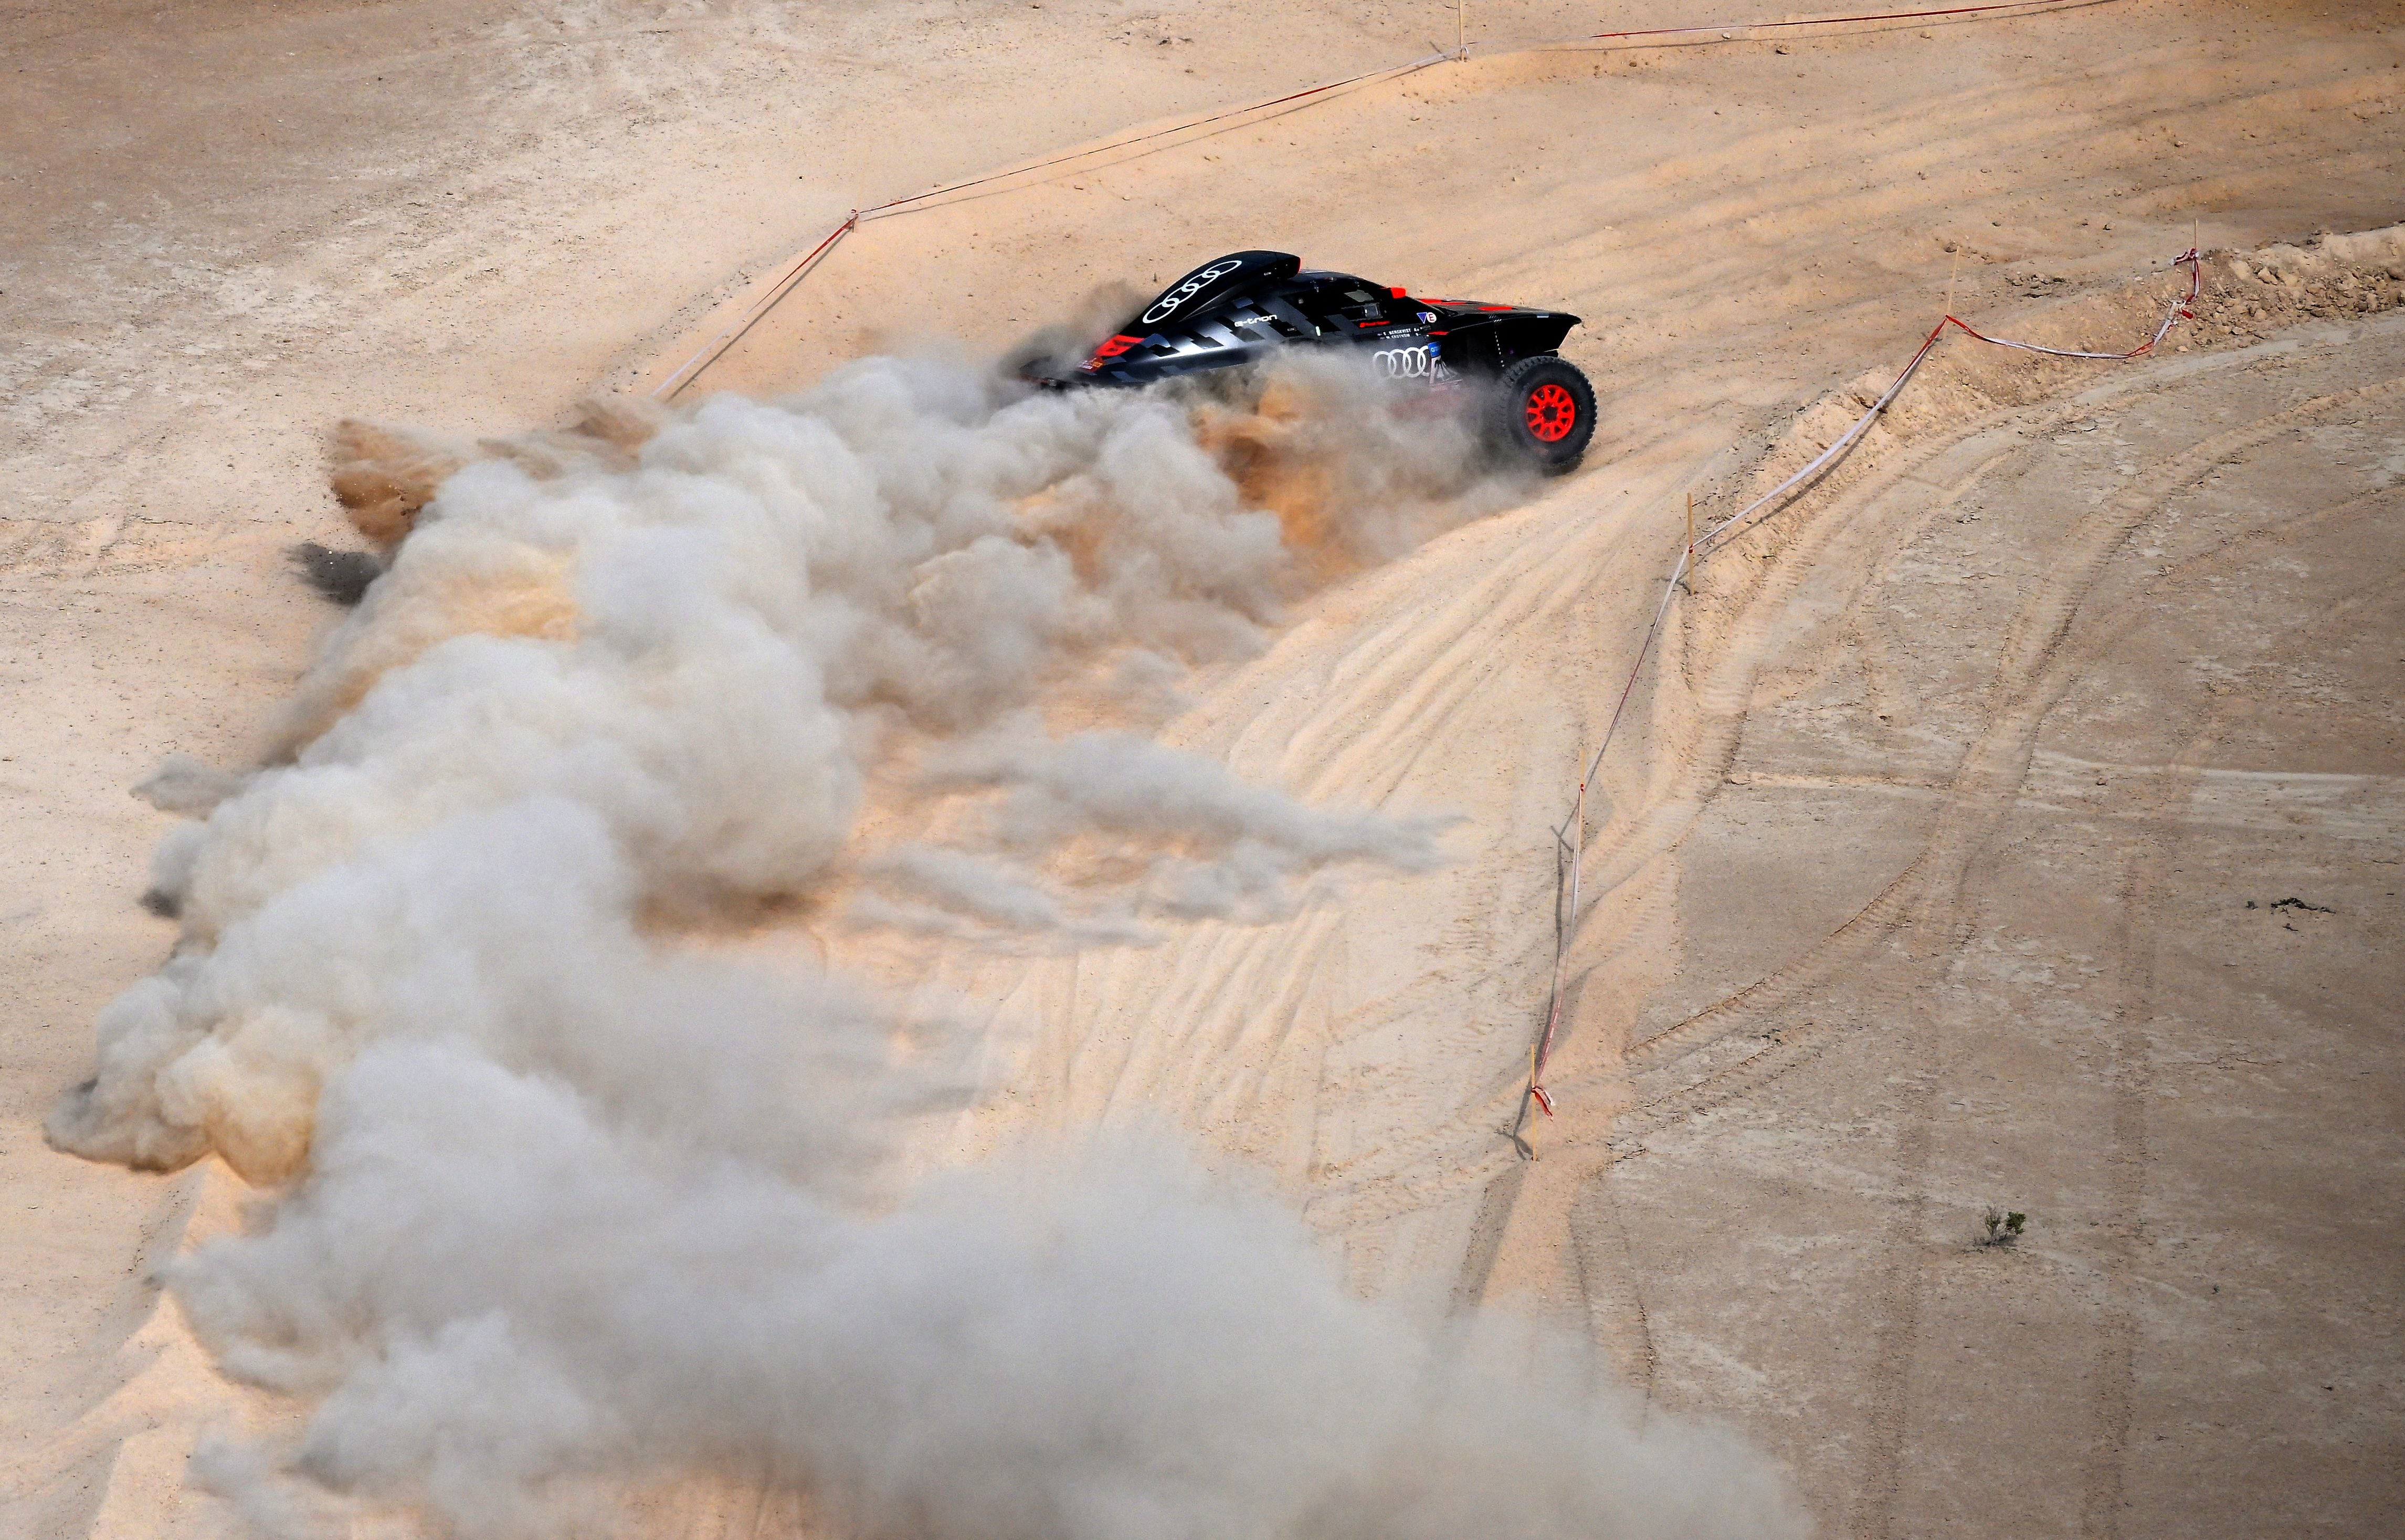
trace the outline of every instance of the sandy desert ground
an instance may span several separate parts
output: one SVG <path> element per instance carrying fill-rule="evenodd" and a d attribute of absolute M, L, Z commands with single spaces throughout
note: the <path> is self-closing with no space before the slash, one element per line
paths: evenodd
<path fill-rule="evenodd" d="M 738 944 L 936 987 L 981 1024 L 983 1098 L 917 1148 L 934 1165 L 1037 1137 L 1167 1121 L 1277 1186 L 1358 1293 L 1432 1325 L 1492 1305 L 1565 1328 L 1653 1408 L 1725 1423 L 1785 1471 L 1825 1535 L 2378 1534 L 2405 1501 L 2399 908 L 2405 803 L 2405 6 L 2108 3 L 2030 15 L 1694 45 L 1514 49 L 1543 37 L 1697 20 L 1692 5 L 1641 4 L 1470 7 L 1471 58 L 1064 165 L 861 229 L 685 393 L 787 391 L 880 348 L 1001 349 L 1104 282 L 1147 285 L 1223 248 L 1265 246 L 1427 291 L 1548 304 L 1587 318 L 1564 349 L 1596 379 L 1604 426 L 1580 473 L 1294 603 L 1259 655 L 1202 667 L 1160 736 L 1309 801 L 1458 814 L 1438 870 L 1363 877 L 1278 924 L 1181 923 L 1159 944 L 1027 955 L 783 921 Z M 212 1427 L 286 1428 L 294 1406 L 226 1379 L 157 1282 L 162 1263 L 241 1224 L 252 1193 L 219 1162 L 141 1174 L 50 1150 L 42 1119 L 91 1068 L 94 1015 L 166 954 L 176 928 L 139 906 L 168 817 L 127 795 L 171 753 L 246 768 L 336 614 L 292 573 L 293 543 L 357 544 L 325 487 L 325 435 L 345 416 L 471 437 L 564 424 L 579 400 L 655 385 L 849 208 L 1449 46 L 1450 7 L 882 2 L 824 14 L 746 0 L 70 7 L 7 0 L 0 231 L 0 521 L 7 1052 L 0 1125 L 7 1346 L 0 1528 L 38 1536 L 218 1535 L 260 1519 L 188 1486 L 186 1462 Z M 1894 374 L 1941 310 L 2055 346 L 2131 346 L 2160 315 L 2191 237 L 2208 251 L 2197 318 L 2140 363 L 2041 362 L 1950 340 L 1842 470 L 1716 556 L 1679 598 L 1596 783 L 1553 1094 L 1527 1162 L 1506 1141 L 1553 964 L 1559 827 L 1682 537 L 1685 496 L 1724 513 L 1814 454 Z M 623 1508 L 633 1534 L 779 1533 L 807 1523 L 787 1497 L 701 1482 Z M 2030 1216 L 2011 1247 L 1974 1244 L 1990 1205 Z"/>

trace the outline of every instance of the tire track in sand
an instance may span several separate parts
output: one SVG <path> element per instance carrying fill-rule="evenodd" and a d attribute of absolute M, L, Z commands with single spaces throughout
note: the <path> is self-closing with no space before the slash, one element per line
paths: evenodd
<path fill-rule="evenodd" d="M 2209 438 L 2145 473 L 2078 524 L 2034 594 L 2017 614 L 2004 638 L 2004 660 L 1987 692 L 1982 729 L 1962 757 L 1928 839 L 1917 855 L 1869 903 L 1822 941 L 1785 965 L 1630 1049 L 1625 1061 L 1634 1075 L 1684 1056 L 1690 1038 L 1724 1037 L 1746 1019 L 1790 1009 L 1908 929 L 1959 922 L 1963 872 L 2015 798 L 2043 719 L 2093 654 L 2136 621 L 2132 617 L 2065 654 L 2064 647 L 2083 600 L 2114 554 L 2175 489 L 2211 468 L 2285 432 L 2404 390 L 2405 379 L 2394 379 L 2316 398 Z M 1689 1087 L 1638 1095 L 1635 1107 L 1642 1112 L 1671 1111 L 1700 1088 L 1723 1080 L 1742 1067 L 1729 1067 Z M 2018 445 L 1980 467 L 1981 473 L 2027 446 Z M 1793 1025 L 1782 1028 L 1778 1041 L 1789 1044 L 1800 1035 Z M 2046 413 L 2056 419 L 2089 407 Z"/>
<path fill-rule="evenodd" d="M 2089 520 L 2007 636 L 2006 665 L 2022 675 L 1963 766 L 1979 778 L 1965 788 L 1960 775 L 1939 831 L 1882 897 L 1896 897 L 1901 925 L 1942 921 L 1958 949 L 1967 938 L 1971 907 L 1964 881 L 2011 804 L 1999 791 L 2008 775 L 2017 793 L 2040 728 L 2082 671 L 2145 616 L 2132 610 L 2083 627 L 2083 603 L 2113 555 L 2178 489 L 2215 464 L 2232 462 L 2295 428 L 2399 392 L 2405 378 L 2323 396 L 2203 441 L 2155 468 Z M 2120 1505 L 2120 1451 L 2126 1445 L 2133 1402 L 2135 1330 L 2128 1271 L 2138 1238 L 2145 1158 L 2144 1119 L 2150 1084 L 2145 1032 L 2154 986 L 2151 954 L 2140 955 L 2134 938 L 2157 932 L 2139 921 L 2158 909 L 2164 857 L 2159 836 L 2139 844 L 2124 875 L 2113 945 L 2124 969 L 2114 1049 L 2111 1213 L 2118 1266 L 2108 1264 L 2115 1307 L 2103 1336 L 2096 1376 L 2099 1454 L 2084 1476 L 2083 1533 L 2117 1537 Z M 1919 1347 L 1936 1087 L 1948 1063 L 1935 1045 L 1927 1002 L 1934 977 L 1879 992 L 1901 999 L 1906 1061 L 1920 1066 L 1905 1094 L 1892 1190 L 1900 1194 L 1881 1246 L 1889 1261 L 1876 1288 L 1883 1319 L 1870 1395 L 1869 1439 L 1850 1529 L 1871 1540 L 1891 1535 L 1913 1410 L 1908 1376 Z M 1768 1048 L 1680 1096 L 1644 1103 L 1640 1109 L 1656 1121 L 1704 1091 L 1715 1106 L 1782 1072 L 1813 1052 L 1809 1024 L 1771 1033 Z M 2367 498 L 2233 534 L 2162 576 L 2185 575 L 2236 560 L 2259 540 L 2293 538 L 2300 529 L 2358 511 L 2375 500 Z M 2141 784 L 2139 823 L 2164 826 L 2161 814 L 2185 803 L 2195 777 L 2190 752 L 2159 768 Z M 1868 948 L 1856 947 L 1842 960 L 1866 962 Z M 1809 993 L 1800 979 L 1792 996 Z"/>
<path fill-rule="evenodd" d="M 2181 485 L 2284 432 L 2395 393 L 2405 380 L 2391 380 L 2315 399 L 2205 439 L 2153 467 L 2077 525 L 2008 628 L 1993 681 L 1984 693 L 1981 729 L 1959 763 L 1939 814 L 1915 859 L 1836 934 L 1766 978 L 1692 1016 L 1627 1055 L 1639 1073 L 1633 1094 L 1614 1095 L 1618 1066 L 1600 1066 L 1561 1089 L 1588 1114 L 1558 1132 L 1554 1156 L 1582 1168 L 1566 1183 L 1498 1177 L 1481 1211 L 1478 1265 L 1467 1269 L 1456 1298 L 1467 1298 L 1474 1275 L 1492 1280 L 1507 1228 L 1538 1229 L 1524 1211 L 1535 1195 L 1543 1209 L 1610 1204 L 1604 1173 L 1640 1131 L 1743 1095 L 1818 1053 L 1817 1038 L 1836 1021 L 1771 1024 L 1735 1064 L 1703 1054 L 1743 1024 L 1799 1003 L 1884 947 L 1902 967 L 1871 970 L 1883 985 L 1844 1025 L 1903 1006 L 1945 975 L 1969 934 L 1964 877 L 2016 799 L 2044 720 L 2089 661 L 2135 619 L 2094 629 L 2083 624 L 2082 608 L 2114 556 Z M 1917 1334 L 1918 1278 L 1892 1276 L 1883 1287 L 1888 1324 L 1882 1359 L 1898 1377 L 1878 1398 L 1863 1519 L 1866 1533 L 1884 1533 L 1892 1492 L 1906 1413 L 1900 1377 Z M 1901 1192 L 1920 1194 L 1932 1135 L 1934 1080 L 1919 1081 L 1898 1151 Z M 1733 665 L 1750 676 L 1752 660 L 1731 656 L 1766 641 L 1765 601 L 1786 598 L 1793 578 L 1762 587 L 1713 671 L 1728 686 Z M 1725 762 L 1742 728 L 1741 712 L 1714 731 L 1706 724 L 1682 756 L 1684 768 Z M 1592 1333 L 1606 1342 L 1647 1335 L 1633 1276 L 1613 1278 L 1609 1292 L 1630 1301 L 1620 1330 Z M 1987 456 L 1947 485 L 1955 498 L 2027 445 L 2018 443 Z M 1910 1255 L 1922 1201 L 1914 1196 L 1897 1213 L 1890 1255 Z M 1629 831 L 1672 832 L 1673 846 L 1694 820 L 1659 807 Z M 1597 1311 L 1593 1248 L 1579 1250 L 1580 1291 L 1590 1312 Z M 2092 409 L 2092 402 L 2003 415 L 2024 425 Z M 1679 1085 L 1661 1086 L 1657 1072 L 1703 1056 L 1705 1073 Z M 1910 473 L 1901 469 L 1854 496 L 1883 497 Z M 1541 1201 L 1543 1188 L 1568 1186 L 1551 1202 Z M 1951 497 L 1923 512 L 1924 525 Z M 1947 445 L 1910 463 L 1926 465 Z M 1907 932 L 1930 939 L 1916 950 Z"/>
<path fill-rule="evenodd" d="M 2213 746 L 2225 738 L 2232 712 L 2227 707 L 2211 712 L 2182 750 L 2145 778 L 2132 820 L 2139 831 L 2124 860 L 2111 940 L 2118 972 L 2109 1077 L 2112 1107 L 2103 1261 L 2107 1309 L 2092 1374 L 2098 1439 L 2082 1482 L 2082 1535 L 2089 1540 L 2119 1540 L 2126 1505 L 2126 1459 L 2136 1410 L 2139 1336 L 2137 1264 L 2146 1240 L 2145 1197 L 2150 1163 L 2146 1117 L 2155 1088 L 2152 1036 L 2159 1016 L 2158 968 L 2170 876 L 2187 831 L 2167 814 L 2190 801 Z M 2167 575 L 2183 577 L 2257 555 L 2244 548 L 2265 539 L 2290 543 L 2308 529 L 2366 516 L 2384 503 L 2405 501 L 2405 488 L 2391 487 L 2343 502 L 2223 542 L 2208 552 L 2179 564 Z M 2381 576 L 2306 616 L 2287 632 L 2299 641 L 2345 626 L 2366 603 L 2397 590 L 2398 579 Z M 2276 648 L 2262 649 L 2306 656 L 2307 647 Z"/>

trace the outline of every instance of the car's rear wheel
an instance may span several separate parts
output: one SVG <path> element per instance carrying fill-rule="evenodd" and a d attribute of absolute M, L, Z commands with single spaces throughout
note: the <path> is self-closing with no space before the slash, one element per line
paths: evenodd
<path fill-rule="evenodd" d="M 1580 461 L 1594 433 L 1596 406 L 1593 389 L 1580 369 L 1554 355 L 1521 359 L 1503 371 L 1489 409 L 1489 438 L 1507 455 L 1552 475 L 1567 472 Z"/>

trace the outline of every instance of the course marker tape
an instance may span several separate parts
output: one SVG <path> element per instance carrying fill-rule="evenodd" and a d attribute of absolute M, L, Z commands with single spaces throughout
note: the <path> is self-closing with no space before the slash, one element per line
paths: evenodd
<path fill-rule="evenodd" d="M 1732 34 L 1892 21 L 1915 21 L 1994 13 L 2009 10 L 2032 12 L 2064 7 L 2063 0 L 2006 0 L 2001 3 L 1923 10 L 1857 14 L 1769 21 L 1696 25 L 1596 34 L 1567 41 L 1624 41 L 1657 37 L 1711 35 L 1714 41 L 1737 41 Z"/>
<path fill-rule="evenodd" d="M 1232 118 L 1304 101 L 1379 78 L 1399 78 L 1456 56 L 1440 51 L 1400 65 L 1381 67 L 1272 98 L 1229 108 L 1158 130 L 940 187 L 853 211 L 820 242 L 787 270 L 759 299 L 653 390 L 654 399 L 671 400 L 763 318 L 833 247 L 865 221 L 911 212 L 936 200 L 991 184 L 1092 158 L 1138 144 L 1199 129 Z"/>
<path fill-rule="evenodd" d="M 1554 1102 L 1543 1085 L 1543 1076 L 1557 1035 L 1566 957 L 1579 921 L 1586 792 L 1615 734 L 1669 605 L 1695 563 L 1714 553 L 1729 534 L 1759 514 L 1782 505 L 1841 459 L 1888 409 L 1951 326 L 1984 344 L 2056 358 L 2108 361 L 2131 361 L 2151 354 L 2181 319 L 2191 319 L 2201 290 L 2201 252 L 2192 246 L 2168 265 L 2188 269 L 2187 292 L 2173 299 L 2157 329 L 2138 348 L 2117 353 L 2068 349 L 1988 335 L 1949 313 L 1944 314 L 1892 384 L 1847 431 L 1805 466 L 1740 510 L 1714 523 L 1679 552 L 1597 747 L 1578 780 L 1573 816 L 1577 828 L 1571 843 L 1570 904 L 1567 920 L 1557 924 L 1555 958 L 1545 1023 L 1531 1049 L 1529 1076 L 1509 1137 L 1522 1155 L 1534 1158 L 1523 1133 L 1532 1103 L 1553 1118 Z"/>
<path fill-rule="evenodd" d="M 655 400 L 673 400 L 774 307 L 832 248 L 866 220 L 909 212 L 953 194 L 1198 129 L 1233 118 L 1325 96 L 1347 87 L 1383 78 L 1399 78 L 1448 60 L 1467 59 L 1471 49 L 1465 41 L 1454 50 L 1437 51 L 1402 64 L 1373 69 L 1277 96 L 1228 108 L 1166 127 L 854 210 L 739 315 L 650 392 Z M 2033 14 L 2114 2 L 2110 0 L 2008 0 L 1996 4 L 1758 22 L 1737 22 L 1596 35 L 1500 50 L 1488 58 L 1540 51 L 1579 43 L 1688 35 L 1704 36 L 1707 42 L 1742 41 L 1741 33 L 1888 21 L 1937 19 L 2013 11 Z"/>

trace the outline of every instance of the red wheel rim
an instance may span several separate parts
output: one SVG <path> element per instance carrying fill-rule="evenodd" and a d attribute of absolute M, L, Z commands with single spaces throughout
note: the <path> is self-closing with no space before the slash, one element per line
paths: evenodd
<path fill-rule="evenodd" d="M 1545 382 L 1528 394 L 1525 406 L 1526 425 L 1533 436 L 1544 443 L 1556 443 L 1567 437 L 1577 423 L 1576 401 L 1562 385 Z"/>

